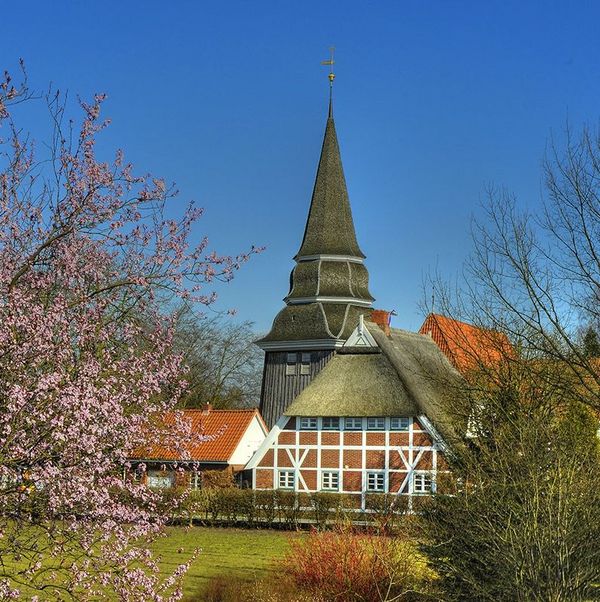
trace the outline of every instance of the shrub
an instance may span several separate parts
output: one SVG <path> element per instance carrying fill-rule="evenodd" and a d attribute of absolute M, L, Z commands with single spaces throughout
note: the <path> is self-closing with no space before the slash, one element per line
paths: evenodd
<path fill-rule="evenodd" d="M 320 532 L 313 530 L 307 538 L 291 541 L 291 550 L 283 560 L 283 568 L 291 577 L 296 586 L 315 596 L 321 596 L 323 602 L 380 602 L 386 600 L 417 600 L 421 595 L 431 591 L 435 575 L 428 567 L 424 558 L 417 550 L 415 543 L 397 537 L 393 538 L 372 533 L 360 533 L 348 527 L 339 526 L 335 530 Z"/>
<path fill-rule="evenodd" d="M 235 485 L 233 475 L 229 470 L 207 470 L 200 473 L 201 479 L 202 489 L 222 489 L 233 488 Z"/>

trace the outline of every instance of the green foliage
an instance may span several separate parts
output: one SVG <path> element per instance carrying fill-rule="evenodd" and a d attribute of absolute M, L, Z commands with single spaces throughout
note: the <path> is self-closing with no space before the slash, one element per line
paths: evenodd
<path fill-rule="evenodd" d="M 452 469 L 461 484 L 452 495 L 437 495 L 422 511 L 427 540 L 423 549 L 442 578 L 446 600 L 523 601 L 567 600 L 571 602 L 600 599 L 598 576 L 600 572 L 600 485 L 597 419 L 582 404 L 563 402 L 564 391 L 544 391 L 542 380 L 537 380 L 534 386 L 524 381 L 514 391 L 518 391 L 518 403 L 506 402 L 513 397 L 503 394 L 486 398 L 487 408 L 479 413 L 479 437 L 457 452 Z"/>

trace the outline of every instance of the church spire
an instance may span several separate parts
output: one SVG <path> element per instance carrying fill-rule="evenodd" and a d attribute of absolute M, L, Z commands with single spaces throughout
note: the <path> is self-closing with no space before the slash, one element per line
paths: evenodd
<path fill-rule="evenodd" d="M 305 257 L 316 255 L 337 255 L 364 259 L 364 255 L 358 246 L 341 159 L 330 98 L 329 110 L 321 153 L 310 207 L 302 243 L 295 259 L 300 260 Z"/>
<path fill-rule="evenodd" d="M 296 263 L 290 277 L 290 290 L 285 299 L 286 307 L 276 316 L 270 333 L 257 343 L 264 349 L 293 349 L 308 345 L 315 349 L 333 349 L 343 344 L 355 327 L 361 314 L 370 314 L 373 299 L 368 288 L 368 274 L 364 261 L 365 256 L 360 249 L 357 242 L 330 101 L 324 137 L 308 216 L 300 249 L 294 258 Z"/>

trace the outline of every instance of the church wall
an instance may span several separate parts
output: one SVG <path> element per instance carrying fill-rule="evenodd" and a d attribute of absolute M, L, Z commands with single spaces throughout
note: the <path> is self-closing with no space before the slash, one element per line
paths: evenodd
<path fill-rule="evenodd" d="M 334 350 L 319 350 L 317 351 L 286 351 L 266 352 L 261 393 L 260 412 L 268 427 L 271 428 L 291 403 L 314 378 L 333 355 Z M 288 353 L 296 353 L 298 358 L 295 375 L 288 374 Z M 310 355 L 310 363 L 308 367 L 308 374 L 302 374 L 302 353 Z"/>

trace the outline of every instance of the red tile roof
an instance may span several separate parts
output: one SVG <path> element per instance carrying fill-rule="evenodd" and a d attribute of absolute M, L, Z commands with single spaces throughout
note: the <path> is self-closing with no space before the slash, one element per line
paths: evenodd
<path fill-rule="evenodd" d="M 175 421 L 175 413 L 171 412 L 165 415 L 163 419 L 148 435 L 148 444 L 135 449 L 131 455 L 132 459 L 157 460 L 184 460 L 202 462 L 228 462 L 240 442 L 252 420 L 257 417 L 266 433 L 268 430 L 257 409 L 237 410 L 207 410 L 194 409 L 179 411 L 185 421 L 190 421 L 192 438 L 190 442 L 181 446 L 190 454 L 188 458 L 178 446 L 176 437 L 172 437 L 169 444 L 168 430 L 176 433 Z"/>
<path fill-rule="evenodd" d="M 430 313 L 419 330 L 419 333 L 429 335 L 458 370 L 464 373 L 480 365 L 489 366 L 497 364 L 513 353 L 513 349 L 506 335 L 495 330 L 485 329 L 438 314 Z"/>

